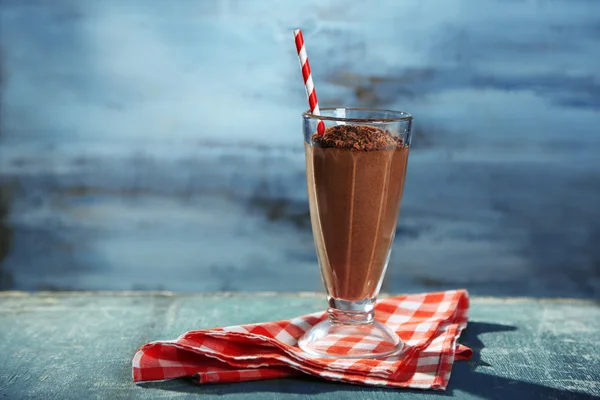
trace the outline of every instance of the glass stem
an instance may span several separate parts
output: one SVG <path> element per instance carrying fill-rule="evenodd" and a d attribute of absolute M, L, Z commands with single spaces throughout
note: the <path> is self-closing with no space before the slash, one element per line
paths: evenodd
<path fill-rule="evenodd" d="M 328 298 L 329 307 L 328 310 L 328 317 L 332 324 L 349 324 L 354 325 L 371 324 L 374 320 L 374 309 L 376 298 L 352 301 L 337 299 L 330 296 Z"/>

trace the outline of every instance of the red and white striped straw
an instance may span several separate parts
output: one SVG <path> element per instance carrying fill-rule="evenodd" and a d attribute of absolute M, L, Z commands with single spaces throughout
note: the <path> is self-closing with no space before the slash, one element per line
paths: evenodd
<path fill-rule="evenodd" d="M 301 30 L 298 29 L 294 31 L 295 42 L 303 77 L 309 105 L 311 113 L 316 115 L 320 115 L 320 111 L 315 88 L 313 82 L 310 66 L 308 60 L 304 41 Z M 318 121 L 317 132 L 321 136 L 325 131 L 325 126 L 323 121 Z"/>

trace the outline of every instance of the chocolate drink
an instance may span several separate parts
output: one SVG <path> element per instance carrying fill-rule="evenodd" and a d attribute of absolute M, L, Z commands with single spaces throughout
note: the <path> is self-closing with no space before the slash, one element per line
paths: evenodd
<path fill-rule="evenodd" d="M 351 301 L 374 298 L 378 292 L 383 278 L 395 232 L 406 172 L 409 149 L 400 139 L 376 127 L 355 125 L 339 125 L 328 128 L 322 136 L 312 135 L 311 144 L 305 143 L 306 153 L 307 179 L 312 226 L 323 279 L 330 296 L 336 299 Z"/>

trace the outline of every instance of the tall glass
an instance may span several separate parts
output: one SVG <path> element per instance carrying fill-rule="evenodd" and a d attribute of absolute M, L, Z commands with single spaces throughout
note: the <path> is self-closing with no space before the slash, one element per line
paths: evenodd
<path fill-rule="evenodd" d="M 374 307 L 387 267 L 394 238 L 405 179 L 411 136 L 412 116 L 404 112 L 370 109 L 344 108 L 321 109 L 321 115 L 317 116 L 307 112 L 303 114 L 307 181 L 312 229 L 322 277 L 328 296 L 328 318 L 315 326 L 299 340 L 299 346 L 305 351 L 316 356 L 342 358 L 375 358 L 399 352 L 403 345 L 397 334 L 375 319 Z M 320 121 L 324 122 L 326 130 L 324 135 L 317 134 Z"/>

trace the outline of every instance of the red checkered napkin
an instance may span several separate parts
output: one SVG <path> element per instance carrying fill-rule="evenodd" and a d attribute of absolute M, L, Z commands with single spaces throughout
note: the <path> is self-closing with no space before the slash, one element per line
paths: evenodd
<path fill-rule="evenodd" d="M 444 390 L 447 386 L 454 360 L 470 359 L 472 353 L 470 349 L 455 342 L 466 325 L 469 302 L 467 291 L 462 290 L 401 296 L 380 300 L 376 306 L 376 318 L 396 331 L 405 344 L 405 349 L 401 354 L 379 359 L 334 359 L 313 357 L 297 347 L 297 341 L 307 330 L 326 317 L 324 312 L 282 321 L 204 330 L 191 331 L 172 341 L 150 342 L 139 349 L 133 358 L 133 378 L 135 382 L 187 377 L 195 377 L 199 383 L 234 382 L 286 377 L 304 373 L 330 380 L 369 385 Z M 360 343 L 335 343 L 336 346 L 360 346 Z"/>

